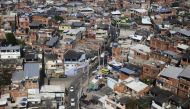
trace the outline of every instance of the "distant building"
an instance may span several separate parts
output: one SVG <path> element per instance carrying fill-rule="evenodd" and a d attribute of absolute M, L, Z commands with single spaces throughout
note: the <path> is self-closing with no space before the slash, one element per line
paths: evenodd
<path fill-rule="evenodd" d="M 0 47 L 0 59 L 19 59 L 21 55 L 20 46 L 9 46 L 5 47 Z"/>

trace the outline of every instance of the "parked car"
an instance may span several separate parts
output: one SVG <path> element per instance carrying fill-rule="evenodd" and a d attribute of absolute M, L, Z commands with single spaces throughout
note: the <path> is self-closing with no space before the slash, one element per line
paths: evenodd
<path fill-rule="evenodd" d="M 71 106 L 75 106 L 75 99 L 73 98 L 71 98 Z"/>
<path fill-rule="evenodd" d="M 70 88 L 70 92 L 73 92 L 74 91 L 74 87 L 72 85 Z"/>

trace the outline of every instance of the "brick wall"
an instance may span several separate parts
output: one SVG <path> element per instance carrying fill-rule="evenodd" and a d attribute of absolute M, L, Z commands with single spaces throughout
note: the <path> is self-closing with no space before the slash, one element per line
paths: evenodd
<path fill-rule="evenodd" d="M 149 59 L 149 55 L 147 54 L 148 55 L 141 53 L 140 53 L 136 51 L 134 51 L 134 58 L 139 58 L 144 60 L 148 60 Z"/>
<path fill-rule="evenodd" d="M 158 80 L 162 82 L 163 82 L 163 87 L 159 87 L 162 88 L 167 89 L 168 90 L 176 94 L 177 94 L 177 92 L 179 81 L 178 79 L 168 78 L 167 79 L 163 77 L 158 77 Z M 159 86 L 159 85 L 158 84 L 158 86 Z"/>
<path fill-rule="evenodd" d="M 125 91 L 125 85 L 123 84 L 118 84 L 114 86 L 114 91 L 116 91 L 120 93 L 124 93 Z"/>
<path fill-rule="evenodd" d="M 39 88 L 39 84 L 37 83 L 32 82 L 31 80 L 27 80 L 26 82 L 25 80 L 25 88 L 28 89 Z"/>
<path fill-rule="evenodd" d="M 150 43 L 150 47 L 154 48 L 155 49 L 164 50 L 168 50 L 169 43 L 159 39 L 155 38 L 151 38 Z"/>
<path fill-rule="evenodd" d="M 47 25 L 50 23 L 48 18 L 40 16 L 32 16 L 32 20 L 35 21 L 36 21 L 42 24 Z"/>
<path fill-rule="evenodd" d="M 160 60 L 167 63 L 170 63 L 171 59 L 168 57 L 161 55 L 159 54 L 161 53 L 152 52 L 150 56 L 150 58 L 157 59 L 155 60 Z"/>
<path fill-rule="evenodd" d="M 146 64 L 144 64 L 143 67 L 143 71 L 141 75 L 141 79 L 150 78 L 151 78 L 155 79 L 160 72 L 162 68 L 157 68 L 155 65 L 154 67 Z"/>
<path fill-rule="evenodd" d="M 184 98 L 187 98 L 190 93 L 189 89 L 190 91 L 190 80 L 185 79 L 181 78 L 179 80 L 178 93 L 178 95 Z"/>
<path fill-rule="evenodd" d="M 17 97 L 26 97 L 27 95 L 27 91 L 25 90 L 22 91 L 18 90 L 12 90 L 11 92 L 11 96 L 15 101 Z"/>

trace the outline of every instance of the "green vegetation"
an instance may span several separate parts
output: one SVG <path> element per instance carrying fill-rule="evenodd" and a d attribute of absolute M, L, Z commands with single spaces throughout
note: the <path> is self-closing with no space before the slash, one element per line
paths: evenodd
<path fill-rule="evenodd" d="M 18 44 L 16 39 L 13 33 L 6 33 L 6 42 L 8 45 L 12 44 L 10 45 L 17 45 Z"/>
<path fill-rule="evenodd" d="M 62 23 L 64 19 L 63 18 L 63 17 L 56 15 L 55 17 L 54 15 L 54 19 L 57 21 L 61 21 Z"/>
<path fill-rule="evenodd" d="M 154 83 L 155 80 L 153 79 L 141 79 L 143 80 L 139 80 L 146 84 L 150 85 Z"/>
<path fill-rule="evenodd" d="M 1 74 L 0 83 L 0 87 L 4 87 L 4 86 L 12 84 L 11 83 L 11 74 L 9 74 L 10 71 L 5 69 L 1 69 L 1 72 L 3 72 L 2 76 Z"/>
<path fill-rule="evenodd" d="M 19 45 L 24 46 L 25 44 L 26 43 L 22 40 L 20 40 L 16 39 L 13 33 L 6 33 L 6 44 L 9 45 Z"/>

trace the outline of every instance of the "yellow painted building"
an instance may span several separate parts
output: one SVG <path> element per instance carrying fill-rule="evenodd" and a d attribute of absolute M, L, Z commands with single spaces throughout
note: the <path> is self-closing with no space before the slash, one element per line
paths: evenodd
<path fill-rule="evenodd" d="M 59 30 L 63 31 L 66 30 L 71 29 L 71 26 L 69 25 L 63 25 L 65 24 L 59 26 Z"/>

